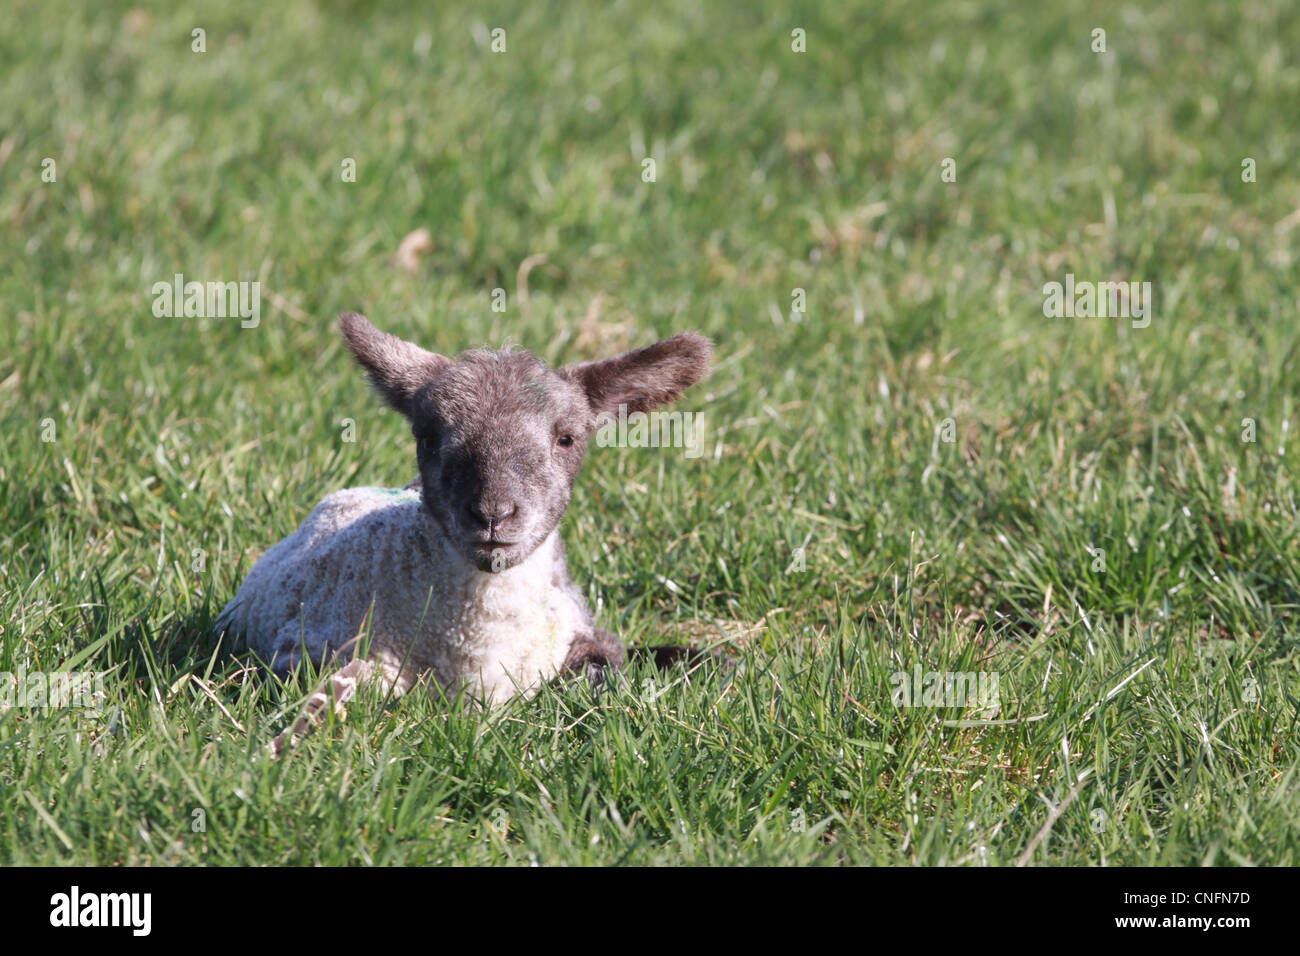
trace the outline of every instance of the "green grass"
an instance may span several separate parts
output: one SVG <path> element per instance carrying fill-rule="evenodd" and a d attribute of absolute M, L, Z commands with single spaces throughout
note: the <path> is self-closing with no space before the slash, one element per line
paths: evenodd
<path fill-rule="evenodd" d="M 1300 863 L 1300 537 L 1297 533 L 1298 328 L 1300 9 L 1286 0 L 1225 4 L 882 2 L 751 9 L 751 4 L 492 4 L 481 15 L 415 4 L 227 2 L 195 13 L 171 4 L 16 2 L 0 41 L 0 671 L 73 669 L 106 673 L 103 711 L 17 708 L 0 711 L 0 862 L 23 864 L 517 863 L 1286 864 Z M 332 324 L 344 308 L 439 351 L 517 343 L 556 363 L 591 358 L 693 327 L 716 338 L 718 369 L 680 407 L 705 413 L 709 455 L 593 448 L 564 525 L 574 572 L 606 625 L 631 642 L 715 640 L 745 660 L 739 672 L 656 675 L 637 667 L 599 696 L 580 683 L 490 713 L 450 711 L 428 699 L 364 700 L 281 763 L 264 751 L 310 690 L 310 674 L 282 687 L 211 644 L 207 628 L 255 559 L 337 487 L 404 484 L 414 473 L 409 429 L 369 394 Z M 179 272 L 191 280 L 261 280 L 262 323 L 153 317 L 151 286 Z M 1065 277 L 1152 282 L 1153 322 L 1044 318 L 1042 285 Z M 894 707 L 892 674 L 914 669 L 997 674 L 1001 707 Z M 412 274 L 391 261 L 402 236 L 425 226 L 435 243 Z M 508 52 L 493 55 L 484 38 L 504 26 Z M 1090 51 L 1092 28 L 1106 28 L 1108 53 Z M 793 28 L 807 30 L 807 54 L 790 51 Z M 206 29 L 207 53 L 191 52 L 192 28 Z M 807 313 L 791 315 L 793 289 L 806 290 Z M 1241 181 L 1243 157 L 1257 161 L 1257 183 Z"/>

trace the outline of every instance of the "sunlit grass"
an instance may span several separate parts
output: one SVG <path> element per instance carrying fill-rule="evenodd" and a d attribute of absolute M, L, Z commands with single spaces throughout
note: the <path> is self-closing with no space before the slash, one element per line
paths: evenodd
<path fill-rule="evenodd" d="M 0 671 L 92 670 L 106 675 L 104 709 L 0 711 L 0 861 L 11 863 L 469 863 L 1296 864 L 1300 849 L 1297 488 L 1297 173 L 1300 19 L 1292 4 L 1111 4 L 827 3 L 800 14 L 742 4 L 498 5 L 489 13 L 344 2 L 219 5 L 203 19 L 167 4 L 18 2 L 0 39 L 0 522 Z M 416 694 L 392 704 L 368 698 L 278 764 L 264 750 L 309 692 L 309 674 L 282 687 L 211 644 L 209 625 L 256 558 L 337 487 L 404 484 L 414 473 L 409 429 L 369 394 L 332 324 L 345 308 L 442 352 L 513 342 L 557 363 L 594 357 L 695 328 L 717 340 L 718 367 L 681 405 L 705 415 L 707 454 L 593 448 L 564 525 L 572 569 L 606 625 L 634 643 L 689 639 L 726 645 L 744 666 L 662 675 L 636 665 L 614 687 L 557 686 L 495 713 L 452 711 Z M 1045 318 L 1042 286 L 1067 274 L 1153 283 L 1153 322 Z M 178 272 L 195 281 L 261 281 L 261 320 L 154 318 L 150 288 Z M 996 673 L 998 706 L 895 707 L 896 674 Z M 402 237 L 423 226 L 434 242 L 412 273 L 393 262 Z M 1091 52 L 1093 28 L 1107 28 L 1108 53 Z M 793 28 L 807 30 L 807 54 L 790 51 Z M 484 38 L 507 29 L 503 55 Z"/>

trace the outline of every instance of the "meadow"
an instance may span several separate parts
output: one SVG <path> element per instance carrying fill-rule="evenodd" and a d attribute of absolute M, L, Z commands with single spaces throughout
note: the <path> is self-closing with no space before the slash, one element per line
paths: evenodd
<path fill-rule="evenodd" d="M 1283 0 L 1228 3 L 991 2 L 442 4 L 233 0 L 209 4 L 11 0 L 0 49 L 0 514 L 0 673 L 90 672 L 103 680 L 96 707 L 33 706 L 0 688 L 0 864 L 478 864 L 1289 865 L 1300 861 L 1300 537 L 1297 533 L 1298 342 L 1300 7 Z M 495 712 L 366 697 L 280 762 L 265 750 L 314 684 L 306 669 L 282 685 L 210 638 L 211 622 L 255 561 L 331 491 L 352 485 L 402 486 L 415 475 L 410 428 L 371 394 L 334 325 L 344 309 L 437 351 L 521 345 L 553 364 L 596 358 L 690 329 L 715 339 L 716 369 L 678 405 L 704 419 L 703 450 L 592 447 L 563 527 L 571 568 L 604 625 L 634 644 L 697 641 L 741 662 L 660 673 L 636 663 L 609 687 L 557 683 Z M 1045 285 L 1070 282 L 1150 284 L 1145 318 L 1047 314 Z M 258 321 L 157 308 L 156 284 L 258 282 Z"/>

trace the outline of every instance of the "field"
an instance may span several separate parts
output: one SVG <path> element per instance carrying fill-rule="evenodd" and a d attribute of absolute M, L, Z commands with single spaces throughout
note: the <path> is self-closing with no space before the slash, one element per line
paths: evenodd
<path fill-rule="evenodd" d="M 192 11 L 172 4 L 14 0 L 0 44 L 0 673 L 0 853 L 2 864 L 491 864 L 1286 865 L 1300 862 L 1300 537 L 1297 526 L 1300 198 L 1300 8 L 1292 3 L 875 2 L 766 5 L 697 2 L 449 5 L 233 0 Z M 410 429 L 368 391 L 333 322 L 346 309 L 439 352 L 517 344 L 555 364 L 599 357 L 693 328 L 716 340 L 716 369 L 677 406 L 704 416 L 704 449 L 592 448 L 563 526 L 573 571 L 603 623 L 631 644 L 694 641 L 732 653 L 741 666 L 660 673 L 638 663 L 612 686 L 556 685 L 495 712 L 366 697 L 280 762 L 265 751 L 314 685 L 307 671 L 282 685 L 210 639 L 211 623 L 256 559 L 334 489 L 407 483 L 415 472 Z M 160 314 L 156 287 L 183 281 L 259 282 L 258 318 Z M 1047 314 L 1045 285 L 1124 282 L 1131 318 Z M 101 675 L 100 707 L 41 706 L 15 689 L 56 670 Z"/>

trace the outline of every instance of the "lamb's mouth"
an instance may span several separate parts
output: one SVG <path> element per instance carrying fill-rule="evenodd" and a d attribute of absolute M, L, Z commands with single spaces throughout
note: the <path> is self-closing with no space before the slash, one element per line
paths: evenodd
<path fill-rule="evenodd" d="M 475 563 L 481 571 L 499 572 L 508 569 L 518 562 L 517 542 L 509 542 L 493 540 L 485 541 L 472 540 L 468 543 Z"/>

